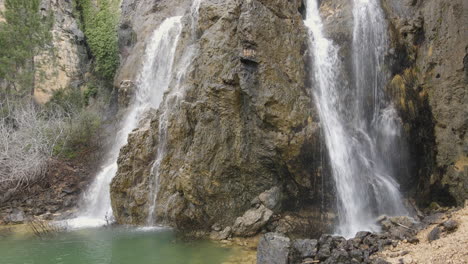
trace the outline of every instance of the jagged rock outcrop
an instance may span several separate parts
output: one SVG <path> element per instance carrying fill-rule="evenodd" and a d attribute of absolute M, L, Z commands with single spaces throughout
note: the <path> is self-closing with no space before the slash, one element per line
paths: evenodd
<path fill-rule="evenodd" d="M 249 213 L 253 200 L 262 193 L 275 187 L 280 191 L 281 203 L 288 207 L 277 207 L 294 210 L 305 205 L 320 204 L 322 157 L 317 116 L 313 109 L 310 88 L 306 86 L 307 75 L 305 63 L 307 44 L 306 34 L 301 15 L 302 1 L 291 1 L 231 0 L 227 1 L 207 0 L 201 3 L 197 24 L 192 25 L 190 18 L 184 18 L 184 27 L 179 44 L 176 62 L 180 60 L 187 43 L 194 41 L 195 56 L 181 85 L 185 90 L 183 97 L 175 101 L 167 94 L 160 110 L 145 125 L 130 135 L 129 144 L 122 149 L 119 161 L 119 170 L 111 185 L 112 206 L 118 223 L 139 224 L 144 223 L 148 215 L 148 198 L 151 180 L 156 169 L 159 174 L 159 186 L 156 207 L 157 218 L 181 229 L 208 229 L 216 223 L 220 230 L 233 225 L 235 219 Z M 134 22 L 142 18 L 131 17 L 139 10 L 135 8 L 130 11 L 123 11 L 125 28 L 123 38 L 136 34 L 137 42 L 132 44 L 134 50 L 143 45 L 144 30 L 136 29 Z M 160 114 L 164 112 L 168 122 L 164 156 L 159 168 L 152 168 L 158 150 Z M 133 57 L 129 54 L 120 72 L 120 78 L 130 79 L 135 78 Z M 167 3 L 160 0 L 153 9 L 163 12 L 160 16 L 174 14 L 166 10 Z M 263 216 L 271 214 L 271 210 L 261 205 L 259 209 L 265 208 Z M 123 2 L 124 9 L 132 6 L 131 1 Z M 249 236 L 262 228 L 255 226 L 255 232 L 248 231 Z M 175 4 L 171 10 L 177 10 L 179 5 Z M 133 28 L 134 34 L 129 34 L 129 28 Z"/>
<path fill-rule="evenodd" d="M 79 87 L 84 81 L 85 74 L 88 70 L 89 57 L 85 41 L 85 37 L 78 25 L 77 19 L 74 15 L 72 1 L 50 0 L 43 0 L 39 9 L 46 15 L 49 11 L 53 14 L 55 21 L 52 31 L 53 37 L 53 53 L 48 52 L 36 57 L 35 62 L 37 66 L 36 85 L 34 92 L 34 97 L 37 102 L 42 103 L 46 103 L 50 98 L 53 92 L 60 89 Z"/>
<path fill-rule="evenodd" d="M 392 69 L 394 76 L 389 86 L 389 93 L 393 98 L 404 120 L 410 144 L 411 156 L 414 165 L 413 172 L 413 184 L 418 190 L 416 196 L 419 200 L 427 202 L 434 199 L 447 204 L 463 204 L 468 197 L 468 141 L 466 135 L 468 127 L 467 73 L 468 49 L 468 15 L 462 10 L 467 10 L 468 3 L 462 0 L 448 1 L 405 1 L 383 1 L 391 25 L 392 43 L 393 48 L 389 57 L 393 60 Z"/>

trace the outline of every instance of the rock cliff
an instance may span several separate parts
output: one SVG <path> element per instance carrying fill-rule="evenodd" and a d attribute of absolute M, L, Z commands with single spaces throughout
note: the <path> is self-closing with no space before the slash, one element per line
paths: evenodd
<path fill-rule="evenodd" d="M 394 76 L 389 86 L 389 94 L 393 96 L 406 125 L 411 156 L 414 166 L 411 180 L 418 189 L 416 197 L 426 203 L 434 199 L 442 203 L 462 205 L 468 197 L 468 140 L 466 136 L 468 125 L 468 101 L 466 97 L 468 84 L 468 27 L 468 15 L 462 10 L 467 10 L 468 3 L 462 0 L 448 1 L 403 1 L 383 1 L 391 25 L 392 43 L 393 48 L 389 57 L 393 59 L 392 69 Z"/>
<path fill-rule="evenodd" d="M 42 103 L 46 103 L 50 98 L 53 92 L 57 90 L 71 87 L 76 88 L 80 86 L 83 82 L 85 73 L 88 72 L 89 57 L 84 36 L 78 25 L 78 19 L 74 14 L 73 5 L 72 1 L 48 0 L 42 1 L 40 9 L 45 15 L 51 12 L 55 20 L 53 30 L 52 28 L 53 40 L 52 44 L 53 48 L 53 53 L 45 53 L 35 58 L 35 62 L 38 70 L 36 76 L 36 86 L 34 92 L 34 97 L 37 102 Z"/>
<path fill-rule="evenodd" d="M 224 1 L 208 0 L 201 3 L 198 21 L 195 25 L 186 19 L 179 50 L 191 39 L 196 39 L 193 45 L 196 54 L 181 86 L 185 87 L 183 98 L 169 111 L 166 144 L 163 161 L 159 167 L 159 190 L 156 209 L 158 219 L 182 229 L 207 229 L 215 224 L 224 227 L 233 225 L 237 217 L 245 216 L 236 223 L 238 234 L 257 232 L 259 228 L 241 222 L 246 219 L 267 217 L 265 225 L 272 215 L 265 206 L 254 198 L 275 186 L 284 199 L 278 200 L 280 211 L 299 209 L 307 205 L 320 205 L 323 184 L 322 165 L 323 155 L 320 145 L 320 132 L 307 81 L 306 58 L 307 42 L 301 14 L 302 1 L 242 1 L 236 0 Z M 153 165 L 157 149 L 160 117 L 167 103 L 160 110 L 145 121 L 143 126 L 130 135 L 129 144 L 122 149 L 119 161 L 119 170 L 111 185 L 113 210 L 119 223 L 144 224 L 148 214 L 149 183 L 154 176 Z M 124 78 L 134 78 L 135 74 L 128 67 L 133 64 L 131 54 L 120 71 Z M 144 30 L 132 28 L 137 41 L 133 46 L 143 45 Z M 166 11 L 165 1 L 159 1 L 153 9 L 162 12 L 161 17 L 174 13 Z M 128 36 L 128 21 L 124 20 L 127 25 L 121 35 Z M 247 212 L 252 205 L 259 206 L 257 211 Z"/>
<path fill-rule="evenodd" d="M 173 1 L 123 0 L 119 37 L 122 64 L 115 82 L 117 86 L 136 81 L 145 46 L 151 33 L 164 18 L 184 14 L 183 29 L 175 65 L 182 63 L 188 46 L 194 54 L 180 83 L 174 80 L 159 110 L 149 113 L 129 138 L 128 143 L 120 152 L 118 172 L 111 185 L 112 206 L 118 222 L 124 224 L 145 224 L 148 216 L 150 189 L 156 173 L 160 176 L 155 212 L 159 221 L 186 230 L 215 230 L 215 237 L 224 237 L 232 232 L 236 235 L 251 235 L 261 230 L 285 232 L 295 228 L 305 233 L 304 228 L 321 229 L 312 219 L 324 216 L 327 210 L 332 211 L 333 187 L 327 172 L 327 157 L 320 134 L 320 124 L 313 103 L 309 78 L 307 33 L 302 21 L 304 7 L 302 1 L 230 0 L 202 0 L 197 20 L 189 19 L 190 0 Z M 399 177 L 406 196 L 415 198 L 423 204 L 434 200 L 449 204 L 462 204 L 468 197 L 468 174 L 467 109 L 468 57 L 466 1 L 430 1 L 382 0 L 388 18 L 391 41 L 387 57 L 390 80 L 387 91 L 397 107 L 404 123 L 410 156 L 409 177 Z M 353 21 L 350 0 L 322 0 L 320 8 L 327 36 L 340 45 L 340 56 L 349 70 L 352 66 L 350 61 Z M 160 165 L 154 168 L 155 155 L 164 155 Z M 176 99 L 171 92 L 182 86 L 184 91 Z M 160 122 L 167 122 L 167 129 L 160 130 Z M 296 216 L 304 211 L 313 212 L 306 216 Z M 266 199 L 269 194 L 280 199 Z M 163 153 L 159 145 L 165 144 Z"/>

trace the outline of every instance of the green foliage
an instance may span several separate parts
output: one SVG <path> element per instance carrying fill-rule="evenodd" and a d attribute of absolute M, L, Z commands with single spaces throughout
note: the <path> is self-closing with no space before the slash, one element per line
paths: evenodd
<path fill-rule="evenodd" d="M 64 89 L 55 91 L 49 102 L 45 106 L 48 112 L 59 112 L 66 116 L 67 125 L 63 133 L 65 136 L 58 140 L 53 149 L 53 155 L 69 159 L 76 158 L 87 152 L 93 152 L 100 146 L 96 139 L 101 126 L 101 119 L 100 114 L 101 112 L 98 108 L 105 102 L 99 101 L 93 105 L 89 105 L 89 98 L 97 96 L 99 89 L 93 84 L 88 84 L 88 87 L 82 92 L 78 89 Z"/>
<path fill-rule="evenodd" d="M 90 152 L 94 152 L 99 145 L 97 141 L 95 140 L 101 127 L 101 118 L 95 111 L 85 110 L 72 117 L 65 132 L 66 137 L 59 141 L 54 147 L 53 153 L 54 155 L 68 159 L 73 159 Z"/>
<path fill-rule="evenodd" d="M 10 88 L 3 94 L 10 94 L 15 93 L 21 96 L 30 92 L 34 87 L 35 70 L 34 57 L 46 50 L 51 42 L 52 38 L 53 17 L 51 13 L 44 16 L 39 12 L 40 0 L 5 0 L 5 10 L 2 14 L 6 21 L 0 23 L 0 78 L 9 82 Z"/>
<path fill-rule="evenodd" d="M 92 0 L 76 0 L 76 9 L 80 12 L 82 20 L 82 27 L 86 36 L 88 44 L 92 53 L 95 58 L 95 71 L 108 81 L 112 79 L 119 65 L 117 29 L 118 16 L 113 9 L 109 0 L 103 0 L 97 1 L 97 7 Z"/>
<path fill-rule="evenodd" d="M 98 94 L 98 88 L 95 86 L 91 84 L 84 90 L 83 95 L 84 103 L 86 106 L 89 105 L 89 102 L 91 98 L 96 98 L 96 97 Z"/>

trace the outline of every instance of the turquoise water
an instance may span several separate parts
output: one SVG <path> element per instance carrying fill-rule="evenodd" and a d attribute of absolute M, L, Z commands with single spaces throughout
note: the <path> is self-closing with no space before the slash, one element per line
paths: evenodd
<path fill-rule="evenodd" d="M 230 254 L 232 250 L 219 247 L 212 243 L 203 241 L 189 242 L 177 240 L 173 232 L 166 230 L 145 231 L 141 230 L 118 228 L 106 229 L 92 229 L 61 233 L 49 238 L 39 239 L 34 237 L 26 238 L 8 238 L 0 237 L 0 264 L 221 264 Z"/>

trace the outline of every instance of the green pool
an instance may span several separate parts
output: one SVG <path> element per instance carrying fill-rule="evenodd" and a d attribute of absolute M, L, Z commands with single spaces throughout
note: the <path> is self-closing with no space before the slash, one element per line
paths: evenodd
<path fill-rule="evenodd" d="M 0 237 L 0 264 L 220 264 L 227 260 L 231 254 L 235 254 L 232 249 L 221 247 L 213 243 L 204 241 L 186 242 L 176 238 L 173 232 L 169 230 L 148 230 L 121 228 L 102 228 L 98 229 L 90 229 L 60 233 L 48 238 L 40 239 L 32 236 L 20 237 L 14 236 Z"/>

